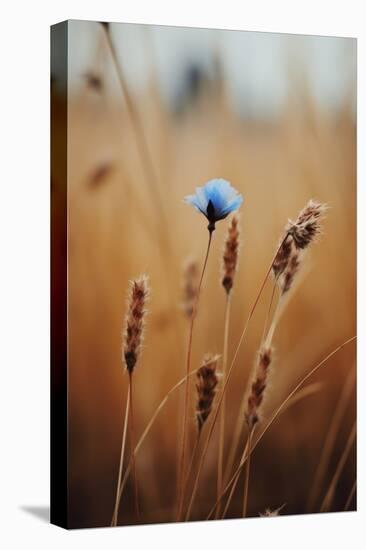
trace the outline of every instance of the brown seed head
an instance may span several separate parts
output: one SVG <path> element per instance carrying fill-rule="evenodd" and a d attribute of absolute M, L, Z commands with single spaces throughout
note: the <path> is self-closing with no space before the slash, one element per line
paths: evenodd
<path fill-rule="evenodd" d="M 142 276 L 131 282 L 128 300 L 128 310 L 126 315 L 125 330 L 123 337 L 124 342 L 123 349 L 123 356 L 126 368 L 130 374 L 132 373 L 137 361 L 143 336 L 144 318 L 146 313 L 145 306 L 149 290 L 146 276 Z"/>
<path fill-rule="evenodd" d="M 283 295 L 290 290 L 296 275 L 299 270 L 301 263 L 301 258 L 300 251 L 295 248 L 290 256 L 287 266 L 281 275 L 278 282 L 281 293 Z"/>
<path fill-rule="evenodd" d="M 186 263 L 184 268 L 183 287 L 183 308 L 184 312 L 189 320 L 192 316 L 197 296 L 198 291 L 199 277 L 199 269 L 198 264 L 196 260 L 189 259 Z"/>
<path fill-rule="evenodd" d="M 272 359 L 272 348 L 262 348 L 259 352 L 253 382 L 252 381 L 250 392 L 247 400 L 247 404 L 245 412 L 245 417 L 249 430 L 251 430 L 259 420 L 259 410 L 263 400 L 264 394 L 267 384 L 269 367 L 270 367 Z"/>
<path fill-rule="evenodd" d="M 216 392 L 216 387 L 218 383 L 218 378 L 216 372 L 217 365 L 219 357 L 218 355 L 206 355 L 203 360 L 202 366 L 197 370 L 197 382 L 196 386 L 198 398 L 196 408 L 196 416 L 198 425 L 198 429 L 200 432 L 211 411 Z"/>
<path fill-rule="evenodd" d="M 297 249 L 304 249 L 312 243 L 321 232 L 321 223 L 327 208 L 327 205 L 310 200 L 300 213 L 296 221 L 289 221 L 287 228 L 287 230 L 292 237 L 295 245 Z"/>
<path fill-rule="evenodd" d="M 276 279 L 283 273 L 287 266 L 291 255 L 292 250 L 294 246 L 292 236 L 288 235 L 283 241 L 278 251 L 274 261 L 272 265 L 272 271 L 275 278 Z"/>
<path fill-rule="evenodd" d="M 237 216 L 233 216 L 228 229 L 223 256 L 223 275 L 222 284 L 228 295 L 233 287 L 234 278 L 236 270 L 238 258 L 239 238 L 239 230 L 238 225 L 239 221 Z"/>

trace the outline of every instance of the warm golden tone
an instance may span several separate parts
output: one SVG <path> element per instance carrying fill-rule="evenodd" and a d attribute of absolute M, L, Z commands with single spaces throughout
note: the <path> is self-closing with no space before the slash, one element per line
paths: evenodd
<path fill-rule="evenodd" d="M 225 31 L 193 36 L 172 28 L 160 44 L 161 28 L 90 24 L 69 31 L 76 48 L 84 31 L 88 60 L 73 72 L 76 84 L 70 87 L 68 109 L 68 259 L 69 487 L 70 521 L 74 527 L 102 526 L 343 511 L 356 509 L 356 270 L 356 123 L 351 84 L 335 103 L 316 94 L 331 66 L 316 65 L 314 51 L 322 51 L 324 44 L 318 36 L 308 64 L 294 57 L 313 37 L 282 37 L 286 44 L 281 76 L 271 71 L 273 87 L 260 79 L 273 56 L 260 57 L 263 35 L 254 33 L 252 46 L 234 46 L 241 35 Z M 271 115 L 268 104 L 276 91 L 275 82 L 287 86 L 281 103 Z M 129 40 L 136 34 L 142 57 L 129 55 Z M 187 67 L 191 47 L 197 55 L 195 66 Z M 329 60 L 339 59 L 329 48 Z M 276 45 L 278 34 L 267 37 Z M 180 35 L 183 43 L 174 49 Z"/>

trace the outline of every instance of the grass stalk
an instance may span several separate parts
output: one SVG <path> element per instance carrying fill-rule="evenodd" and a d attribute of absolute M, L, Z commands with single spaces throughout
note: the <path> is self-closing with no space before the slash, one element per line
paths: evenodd
<path fill-rule="evenodd" d="M 114 509 L 111 524 L 111 526 L 117 526 L 118 522 L 118 507 L 119 501 L 118 499 L 121 482 L 123 467 L 126 439 L 128 421 L 130 401 L 130 388 L 128 388 L 128 391 L 126 405 L 124 419 L 124 423 L 122 437 L 120 457 L 118 476 L 116 491 L 116 496 Z"/>
<path fill-rule="evenodd" d="M 136 464 L 135 453 L 135 431 L 133 409 L 133 383 L 132 385 L 133 376 L 132 372 L 129 372 L 129 376 L 130 410 L 130 419 L 129 423 L 130 435 L 131 459 L 132 470 L 132 474 L 134 486 L 134 498 L 135 512 L 137 521 L 140 521 L 139 501 L 138 492 L 138 485 Z"/>
<path fill-rule="evenodd" d="M 356 491 L 356 487 L 357 483 L 356 480 L 355 480 L 352 487 L 347 499 L 346 503 L 344 507 L 344 511 L 348 511 L 349 507 L 350 507 L 351 503 Z"/>
<path fill-rule="evenodd" d="M 255 428 L 251 428 L 248 435 L 247 452 L 248 457 L 246 463 L 244 482 L 243 503 L 242 516 L 244 519 L 247 515 L 248 502 L 249 486 L 250 469 L 251 447 L 251 443 L 254 431 Z"/>
<path fill-rule="evenodd" d="M 268 268 L 264 278 L 245 323 L 241 335 L 228 371 L 227 375 L 214 415 L 204 446 L 200 459 L 188 509 L 186 520 L 188 520 L 195 496 L 197 491 L 199 479 L 203 466 L 208 447 L 212 437 L 215 425 L 225 392 L 229 383 L 237 357 L 248 328 L 250 322 L 263 291 L 266 283 L 271 272 L 273 263 L 277 256 L 277 254 L 286 238 L 287 238 L 287 232 L 279 245 Z"/>
<path fill-rule="evenodd" d="M 312 510 L 316 502 L 319 493 L 319 489 L 322 485 L 325 473 L 329 463 L 332 452 L 342 419 L 354 385 L 355 375 L 355 369 L 353 368 L 349 373 L 333 414 L 330 425 L 328 427 L 324 443 L 322 447 L 321 455 L 317 466 L 308 501 L 307 506 L 308 511 Z"/>
<path fill-rule="evenodd" d="M 323 512 L 329 511 L 334 495 L 336 487 L 341 475 L 356 436 L 356 421 L 354 423 L 341 456 L 338 462 L 335 472 L 329 485 L 328 489 L 320 507 L 320 511 Z"/>
<path fill-rule="evenodd" d="M 357 336 L 353 336 L 345 341 L 334 349 L 303 377 L 282 402 L 273 414 L 270 419 L 264 427 L 251 447 L 251 453 L 252 453 L 262 438 L 280 414 L 285 411 L 292 399 L 308 379 L 309 379 L 331 359 L 335 355 L 340 352 L 343 348 L 357 339 Z M 247 445 L 243 452 L 239 465 L 216 502 L 212 508 L 207 518 L 209 519 L 216 508 L 219 498 L 221 500 L 236 481 L 238 476 L 243 468 L 247 459 Z"/>
<path fill-rule="evenodd" d="M 138 453 L 142 445 L 152 428 L 160 412 L 161 412 L 168 401 L 170 396 L 182 386 L 186 380 L 186 377 L 184 377 L 176 383 L 168 392 L 159 404 L 138 441 L 135 448 L 134 452 L 135 458 Z M 131 470 L 131 458 L 127 467 L 120 486 L 118 496 L 117 508 L 119 507 L 124 488 L 126 484 L 129 474 Z M 190 373 L 189 377 L 193 376 L 197 372 L 197 368 Z"/>
<path fill-rule="evenodd" d="M 188 412 L 189 394 L 189 386 L 188 379 L 190 372 L 191 357 L 193 337 L 194 322 L 196 317 L 202 284 L 208 260 L 212 239 L 213 230 L 209 230 L 209 237 L 204 261 L 198 286 L 197 293 L 190 321 L 186 362 L 186 373 L 184 395 L 183 418 L 181 449 L 178 474 L 179 480 L 177 500 L 177 521 L 179 521 L 181 516 L 183 501 L 183 486 L 184 480 L 185 458 L 187 431 Z"/>
<path fill-rule="evenodd" d="M 223 456 L 224 452 L 225 430 L 226 395 L 224 395 L 220 412 L 220 417 L 219 422 L 220 426 L 219 439 L 218 459 L 217 482 L 217 495 L 221 494 L 223 481 Z M 229 292 L 226 299 L 225 314 L 224 339 L 223 350 L 222 375 L 223 384 L 225 383 L 227 367 L 228 357 L 229 323 L 230 325 L 231 296 L 231 292 Z M 220 513 L 220 504 L 217 509 L 217 514 L 216 519 Z"/>

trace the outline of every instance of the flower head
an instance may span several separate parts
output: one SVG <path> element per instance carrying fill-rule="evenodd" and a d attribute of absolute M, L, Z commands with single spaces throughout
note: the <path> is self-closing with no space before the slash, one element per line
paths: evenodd
<path fill-rule="evenodd" d="M 192 205 L 195 209 L 205 215 L 209 222 L 208 227 L 209 231 L 214 231 L 216 222 L 225 218 L 232 212 L 239 208 L 243 201 L 243 197 L 233 188 L 229 182 L 223 179 L 214 179 L 209 181 L 202 187 L 196 188 L 196 195 L 185 196 L 185 202 Z"/>

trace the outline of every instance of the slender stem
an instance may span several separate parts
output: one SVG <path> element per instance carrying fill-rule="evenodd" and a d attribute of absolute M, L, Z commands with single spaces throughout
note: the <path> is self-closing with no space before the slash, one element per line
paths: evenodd
<path fill-rule="evenodd" d="M 124 423 L 122 437 L 120 457 L 117 486 L 116 489 L 116 493 L 115 504 L 111 524 L 111 526 L 116 526 L 118 522 L 118 506 L 119 502 L 118 500 L 119 490 L 121 482 L 123 467 L 124 456 L 126 440 L 127 428 L 129 411 L 130 399 L 130 388 L 129 386 L 128 391 L 126 405 L 124 419 Z"/>
<path fill-rule="evenodd" d="M 275 281 L 274 281 L 269 304 L 264 324 L 262 336 L 261 340 L 262 344 L 264 342 L 268 324 L 271 311 L 274 299 L 276 288 L 277 276 Z"/>
<path fill-rule="evenodd" d="M 288 406 L 290 401 L 307 380 L 310 378 L 323 366 L 336 354 L 347 345 L 356 340 L 358 336 L 353 336 L 338 346 L 331 352 L 312 369 L 307 373 L 293 389 L 282 402 L 276 410 L 255 441 L 252 445 L 251 451 L 252 453 L 264 435 L 276 419 Z M 229 489 L 236 480 L 242 469 L 247 459 L 247 449 L 244 449 L 243 454 L 238 467 L 224 489 L 222 493 L 217 501 L 214 505 L 207 519 L 211 516 L 217 505 L 218 500 L 223 498 Z"/>
<path fill-rule="evenodd" d="M 295 395 L 291 399 L 286 405 L 281 412 L 282 414 L 289 408 L 301 400 L 305 397 L 314 393 L 318 390 L 320 386 L 317 382 L 306 387 L 301 391 L 301 390 Z M 229 507 L 240 476 L 240 470 L 237 470 L 237 475 L 234 480 L 232 477 L 231 481 L 233 481 L 230 493 L 222 516 L 222 520 L 226 515 Z M 240 463 L 248 458 L 249 459 L 254 448 L 254 446 L 248 454 L 248 439 L 246 445 L 243 451 Z M 215 507 L 211 510 L 207 519 L 209 519 L 213 512 Z M 221 494 L 220 500 L 223 495 Z"/>
<path fill-rule="evenodd" d="M 352 446 L 355 439 L 356 433 L 356 422 L 354 422 L 352 429 L 347 440 L 347 442 L 339 461 L 337 467 L 325 496 L 321 505 L 320 511 L 323 512 L 328 511 L 332 502 L 334 495 L 335 489 L 338 482 Z"/>
<path fill-rule="evenodd" d="M 146 179 L 148 183 L 148 188 L 150 192 L 152 201 L 154 203 L 157 213 L 157 219 L 161 221 L 160 227 L 162 240 L 170 247 L 168 239 L 168 232 L 164 230 L 167 225 L 166 216 L 160 198 L 158 188 L 158 180 L 150 153 L 140 115 L 134 104 L 130 91 L 117 56 L 117 52 L 112 39 L 109 27 L 103 26 L 105 33 L 108 45 L 116 71 L 117 76 L 127 108 L 130 117 L 133 124 L 133 128 L 135 133 L 137 147 Z"/>
<path fill-rule="evenodd" d="M 239 341 L 229 368 L 227 376 L 218 402 L 206 441 L 201 455 L 196 477 L 191 497 L 191 501 L 188 509 L 191 509 L 197 491 L 199 478 L 201 473 L 205 458 L 215 425 L 222 401 L 232 373 L 234 364 L 235 364 L 240 348 L 248 328 L 249 323 L 253 315 L 268 278 L 272 269 L 272 266 L 277 254 L 288 235 L 288 233 L 286 233 L 283 239 L 280 243 L 273 257 L 252 307 L 250 311 L 242 332 Z"/>
<path fill-rule="evenodd" d="M 347 511 L 349 508 L 356 491 L 356 480 L 355 480 L 352 487 L 348 497 L 346 503 L 344 507 L 344 511 Z"/>
<path fill-rule="evenodd" d="M 184 507 L 184 498 L 187 487 L 191 474 L 193 467 L 194 462 L 196 457 L 199 446 L 201 431 L 202 430 L 199 430 L 196 437 L 195 444 L 193 449 L 189 467 L 185 476 L 183 487 L 183 505 Z M 181 513 L 183 512 L 183 506 L 182 508 Z"/>
<path fill-rule="evenodd" d="M 181 516 L 183 503 L 183 488 L 184 476 L 185 454 L 187 431 L 188 408 L 189 396 L 189 389 L 188 378 L 190 371 L 191 356 L 193 336 L 194 323 L 196 316 L 203 278 L 206 268 L 210 250 L 213 230 L 209 230 L 209 236 L 207 248 L 200 278 L 197 290 L 197 294 L 195 300 L 191 317 L 189 332 L 186 363 L 186 376 L 184 400 L 183 421 L 182 439 L 180 460 L 178 476 L 180 480 L 177 503 L 177 521 L 179 521 Z"/>
<path fill-rule="evenodd" d="M 220 412 L 220 417 L 219 421 L 220 427 L 219 439 L 218 458 L 217 483 L 217 495 L 221 494 L 223 481 L 223 458 L 224 450 L 225 428 L 226 395 L 224 396 Z M 226 296 L 225 317 L 223 351 L 222 376 L 223 384 L 225 381 L 227 368 L 229 332 L 231 301 L 231 292 L 229 291 Z M 216 514 L 216 520 L 221 512 L 221 506 L 219 502 Z"/>
<path fill-rule="evenodd" d="M 267 349 L 271 346 L 275 330 L 276 330 L 280 314 L 281 314 L 281 307 L 283 303 L 281 295 L 278 299 L 275 310 L 273 315 L 271 324 L 268 331 L 264 344 Z"/>
<path fill-rule="evenodd" d="M 136 456 L 146 438 L 155 422 L 156 419 L 163 408 L 167 402 L 169 398 L 185 381 L 187 377 L 183 377 L 182 379 L 171 388 L 162 400 L 155 411 L 142 434 L 139 439 L 134 452 L 135 456 Z M 131 458 L 127 467 L 119 490 L 118 499 L 118 503 L 117 507 L 119 507 L 122 494 L 131 470 Z M 191 372 L 189 376 L 193 376 L 197 372 L 197 368 Z"/>
<path fill-rule="evenodd" d="M 237 418 L 231 445 L 228 455 L 228 458 L 225 470 L 224 480 L 227 481 L 233 466 L 235 457 L 240 443 L 243 423 L 242 420 L 246 403 L 247 396 L 244 390 Z M 261 341 L 263 345 L 266 333 L 269 319 L 274 299 L 276 287 L 276 282 L 275 282 L 272 289 L 270 301 L 266 316 Z M 220 502 L 217 508 L 219 510 L 221 507 Z M 220 494 L 221 490 L 217 493 Z M 217 513 L 216 518 L 219 514 Z"/>
<path fill-rule="evenodd" d="M 134 496 L 135 512 L 137 521 L 140 521 L 140 517 L 138 497 L 138 486 L 136 466 L 135 455 L 135 430 L 134 426 L 133 405 L 133 394 L 132 387 L 133 389 L 132 381 L 133 377 L 132 372 L 129 372 L 129 377 L 130 399 L 130 420 L 129 424 L 130 432 L 131 461 L 132 467 L 132 471 L 134 483 Z"/>
<path fill-rule="evenodd" d="M 318 383 L 314 383 L 307 386 L 301 390 L 291 398 L 281 412 L 282 414 L 288 409 L 306 397 L 313 394 L 319 390 L 322 385 Z M 225 518 L 236 487 L 240 474 L 237 469 L 238 474 L 235 479 L 236 480 L 231 479 L 232 483 L 231 490 L 223 513 L 222 518 Z M 221 500 L 224 495 L 222 492 L 219 498 L 214 505 L 206 519 L 210 519 L 210 518 L 219 502 L 217 501 Z M 242 455 L 240 462 L 244 460 L 248 451 L 248 441 L 247 439 Z M 253 446 L 251 452 L 254 450 Z"/>
<path fill-rule="evenodd" d="M 245 518 L 247 515 L 248 500 L 249 486 L 250 468 L 251 448 L 251 443 L 254 431 L 254 428 L 253 428 L 249 430 L 247 450 L 248 457 L 245 470 L 244 486 L 243 501 L 243 509 L 242 516 Z"/>
<path fill-rule="evenodd" d="M 352 368 L 349 373 L 331 419 L 322 449 L 320 458 L 317 463 L 317 467 L 308 500 L 307 507 L 308 511 L 312 510 L 318 497 L 320 487 L 322 487 L 325 473 L 329 462 L 334 445 L 345 410 L 349 400 L 350 395 L 354 386 L 355 372 L 355 368 Z"/>

